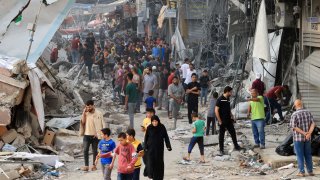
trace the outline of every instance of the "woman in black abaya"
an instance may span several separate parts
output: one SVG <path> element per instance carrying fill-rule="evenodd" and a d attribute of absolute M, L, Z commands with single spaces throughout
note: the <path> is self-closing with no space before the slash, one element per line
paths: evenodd
<path fill-rule="evenodd" d="M 147 173 L 148 177 L 154 180 L 163 180 L 164 176 L 164 141 L 169 152 L 170 151 L 172 150 L 169 138 L 167 132 L 167 131 L 164 125 L 160 123 L 160 120 L 158 116 L 154 115 L 151 119 L 152 124 L 148 126 L 146 133 L 144 143 L 145 141 L 145 151 L 148 159 L 147 166 Z"/>

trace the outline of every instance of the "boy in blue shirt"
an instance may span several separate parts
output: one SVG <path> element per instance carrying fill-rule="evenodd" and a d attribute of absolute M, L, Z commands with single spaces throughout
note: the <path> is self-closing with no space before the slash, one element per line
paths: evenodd
<path fill-rule="evenodd" d="M 193 124 L 192 123 L 193 128 L 192 130 L 193 136 L 188 147 L 188 156 L 183 158 L 184 160 L 189 161 L 190 161 L 190 158 L 191 152 L 196 143 L 198 144 L 200 152 L 201 157 L 200 158 L 200 163 L 205 163 L 204 156 L 204 147 L 203 138 L 205 131 L 206 127 L 205 126 L 205 122 L 204 120 L 200 120 L 197 113 L 195 112 L 194 112 L 190 115 L 192 116 Z"/>
<path fill-rule="evenodd" d="M 103 139 L 101 140 L 100 141 L 98 145 L 99 152 L 96 158 L 95 164 L 97 165 L 99 159 L 99 157 L 101 162 L 103 175 L 104 176 L 104 180 L 111 180 L 111 174 L 112 168 L 109 167 L 112 161 L 112 153 L 113 151 L 116 147 L 116 143 L 112 140 L 110 136 L 111 134 L 111 130 L 108 128 L 103 128 L 101 131 Z"/>
<path fill-rule="evenodd" d="M 155 91 L 151 90 L 148 92 L 149 97 L 145 99 L 146 108 L 155 108 L 156 104 L 156 100 L 153 96 L 154 92 Z"/>

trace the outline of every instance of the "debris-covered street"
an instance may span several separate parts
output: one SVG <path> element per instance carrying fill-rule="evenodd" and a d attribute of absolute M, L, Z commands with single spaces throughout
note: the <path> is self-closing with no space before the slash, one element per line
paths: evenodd
<path fill-rule="evenodd" d="M 102 179 L 135 180 L 143 179 L 164 180 L 227 179 L 270 180 L 319 179 L 320 175 L 320 85 L 319 77 L 320 69 L 320 32 L 318 28 L 320 15 L 320 0 L 298 0 L 294 2 L 288 0 L 86 0 L 13 0 L 0 2 L 0 180 L 31 179 L 56 180 Z"/>

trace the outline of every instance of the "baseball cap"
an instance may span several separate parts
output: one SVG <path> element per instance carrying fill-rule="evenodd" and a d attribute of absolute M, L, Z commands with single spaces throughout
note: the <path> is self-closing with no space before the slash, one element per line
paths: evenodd
<path fill-rule="evenodd" d="M 256 79 L 260 79 L 261 78 L 261 74 L 259 73 L 256 74 Z"/>

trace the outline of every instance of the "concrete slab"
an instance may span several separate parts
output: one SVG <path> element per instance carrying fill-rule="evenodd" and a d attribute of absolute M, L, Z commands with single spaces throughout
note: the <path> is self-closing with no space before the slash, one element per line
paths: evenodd
<path fill-rule="evenodd" d="M 13 74 L 10 70 L 6 69 L 7 68 L 0 67 L 0 74 L 5 75 L 3 76 L 11 77 Z"/>
<path fill-rule="evenodd" d="M 5 126 L 10 124 L 11 122 L 11 110 L 9 108 L 1 107 L 0 110 L 0 125 Z"/>
<path fill-rule="evenodd" d="M 210 135 L 208 136 L 204 136 L 204 145 L 207 146 L 211 145 L 215 145 L 219 144 L 219 139 L 218 135 Z"/>
<path fill-rule="evenodd" d="M 10 143 L 14 141 L 17 137 L 18 134 L 17 134 L 16 130 L 12 129 L 10 129 L 10 130 L 6 132 L 6 133 L 2 135 L 1 139 L 2 139 L 4 143 Z"/>
<path fill-rule="evenodd" d="M 265 163 L 270 163 L 272 168 L 278 168 L 287 165 L 291 163 L 297 164 L 296 160 L 296 156 L 282 156 L 278 155 L 275 151 L 275 148 L 267 148 L 263 150 L 262 150 L 258 148 L 254 151 L 257 152 L 261 155 L 262 159 Z M 320 157 L 313 156 L 313 161 L 315 164 L 319 164 L 320 162 Z"/>

